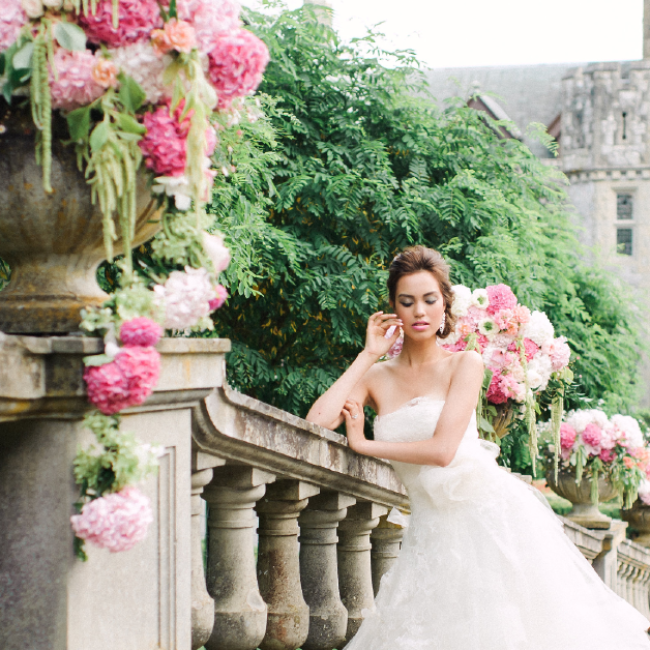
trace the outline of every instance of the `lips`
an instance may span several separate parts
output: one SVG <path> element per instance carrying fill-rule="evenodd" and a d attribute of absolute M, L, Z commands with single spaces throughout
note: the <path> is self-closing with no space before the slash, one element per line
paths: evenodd
<path fill-rule="evenodd" d="M 414 323 L 413 323 L 411 327 L 417 331 L 420 331 L 426 329 L 429 325 L 428 323 L 419 321 Z"/>

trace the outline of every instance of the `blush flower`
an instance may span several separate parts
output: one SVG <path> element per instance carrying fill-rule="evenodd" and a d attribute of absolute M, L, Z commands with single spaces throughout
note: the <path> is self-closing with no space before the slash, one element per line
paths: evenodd
<path fill-rule="evenodd" d="M 0 14 L 0 52 L 9 48 L 16 40 L 22 28 L 28 21 L 27 15 L 23 9 L 20 0 L 6 0 L 3 4 L 2 11 Z"/>
<path fill-rule="evenodd" d="M 113 0 L 99 0 L 94 15 L 91 11 L 86 15 L 82 13 L 78 17 L 78 21 L 86 33 L 89 41 L 98 45 L 104 42 L 110 49 L 136 42 L 148 40 L 152 30 L 161 26 L 163 22 L 160 13 L 160 9 L 156 0 L 120 0 L 118 4 L 118 14 L 119 20 L 117 28 L 113 26 Z"/>
<path fill-rule="evenodd" d="M 196 38 L 194 28 L 188 22 L 171 19 L 165 23 L 164 28 L 153 30 L 151 34 L 152 44 L 156 52 L 160 55 L 173 51 L 188 53 L 196 46 Z"/>
<path fill-rule="evenodd" d="M 601 429 L 596 425 L 590 422 L 585 428 L 581 435 L 583 440 L 585 444 L 595 448 L 600 446 L 601 439 L 602 433 Z"/>
<path fill-rule="evenodd" d="M 94 80 L 93 71 L 97 61 L 89 50 L 71 52 L 63 48 L 59 48 L 54 55 L 53 63 L 58 73 L 56 78 L 50 68 L 49 79 L 52 101 L 52 107 L 69 111 L 92 102 L 104 93 L 104 88 Z"/>
<path fill-rule="evenodd" d="M 616 457 L 616 453 L 612 449 L 608 449 L 602 448 L 599 457 L 602 461 L 606 463 L 610 463 L 614 461 Z"/>
<path fill-rule="evenodd" d="M 116 65 L 111 61 L 103 58 L 99 58 L 92 69 L 92 78 L 97 84 L 103 88 L 116 87 L 118 70 Z"/>
<path fill-rule="evenodd" d="M 564 369 L 568 364 L 570 359 L 571 351 L 567 343 L 567 339 L 562 336 L 551 340 L 544 344 L 542 351 L 550 357 L 554 372 Z"/>
<path fill-rule="evenodd" d="M 232 0 L 177 0 L 177 7 L 178 15 L 181 20 L 188 21 L 194 28 L 199 49 L 206 54 L 212 50 L 219 35 L 225 33 L 235 31 L 241 27 L 241 22 L 239 18 L 240 5 Z"/>
<path fill-rule="evenodd" d="M 504 284 L 487 286 L 486 289 L 489 302 L 487 310 L 492 316 L 503 309 L 514 309 L 517 304 L 517 298 L 509 287 Z"/>
<path fill-rule="evenodd" d="M 132 487 L 126 487 L 119 492 L 110 494 L 93 500 L 83 506 L 81 514 L 71 516 L 71 524 L 76 536 L 101 548 L 107 549 L 111 552 L 119 552 L 129 550 L 139 542 L 146 538 L 149 525 L 153 522 L 153 515 L 149 499 L 136 488 Z"/>
<path fill-rule="evenodd" d="M 224 286 L 219 283 L 215 288 L 216 298 L 209 301 L 209 307 L 211 312 L 216 310 L 223 306 L 228 296 L 228 292 Z"/>
<path fill-rule="evenodd" d="M 222 109 L 227 108 L 236 97 L 242 97 L 254 91 L 261 82 L 263 73 L 269 61 L 269 53 L 265 44 L 253 34 L 245 29 L 241 28 L 234 31 L 220 35 L 215 41 L 214 46 L 208 54 L 209 64 L 208 77 L 218 94 L 218 106 Z"/>
<path fill-rule="evenodd" d="M 223 240 L 220 236 L 210 234 L 204 231 L 202 238 L 203 248 L 211 260 L 215 271 L 218 274 L 226 270 L 230 262 L 231 257 L 228 248 L 224 245 Z"/>
<path fill-rule="evenodd" d="M 122 323 L 120 329 L 119 338 L 125 346 L 134 346 L 151 347 L 155 346 L 163 335 L 163 329 L 159 324 L 148 318 L 144 317 L 138 317 Z"/>
<path fill-rule="evenodd" d="M 644 479 L 638 489 L 639 499 L 646 505 L 650 505 L 650 481 Z"/>
<path fill-rule="evenodd" d="M 145 93 L 147 103 L 156 104 L 162 99 L 168 96 L 171 97 L 171 91 L 163 83 L 163 76 L 165 68 L 171 61 L 171 57 L 167 56 L 160 58 L 155 52 L 150 42 L 138 42 L 114 49 L 108 50 L 116 66 L 138 83 Z"/>

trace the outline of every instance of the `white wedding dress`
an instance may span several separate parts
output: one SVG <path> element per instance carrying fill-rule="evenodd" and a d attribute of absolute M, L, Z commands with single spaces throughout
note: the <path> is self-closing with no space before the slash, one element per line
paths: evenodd
<path fill-rule="evenodd" d="M 561 522 L 548 506 L 535 496 L 535 489 L 500 468 L 496 464 L 497 446 L 479 439 L 474 415 L 451 464 L 447 467 L 392 463 L 409 493 L 412 513 L 399 557 L 381 581 L 374 610 L 369 613 L 345 650 L 649 650 L 650 640 L 646 632 L 650 621 L 606 586 L 564 532 Z M 445 402 L 423 397 L 413 400 L 395 412 L 375 418 L 375 439 L 385 441 L 416 441 L 431 437 Z"/>

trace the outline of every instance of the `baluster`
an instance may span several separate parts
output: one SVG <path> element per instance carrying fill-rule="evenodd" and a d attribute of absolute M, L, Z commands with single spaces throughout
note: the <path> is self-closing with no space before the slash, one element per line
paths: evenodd
<path fill-rule="evenodd" d="M 300 513 L 308 504 L 308 499 L 319 493 L 320 488 L 301 481 L 283 480 L 269 486 L 263 499 L 256 504 L 259 517 L 259 538 L 257 574 L 261 594 L 268 607 L 268 616 L 266 633 L 260 646 L 261 650 L 294 650 L 302 645 L 307 638 L 309 630 L 309 609 L 303 597 L 300 580 L 299 550 L 297 538 L 299 530 L 297 520 Z"/>
<path fill-rule="evenodd" d="M 357 504 L 349 509 L 346 518 L 339 524 L 338 564 L 341 599 L 348 612 L 348 621 L 346 637 L 347 642 L 355 635 L 363 619 L 362 610 L 374 610 L 374 594 L 372 580 L 370 534 L 379 523 L 379 517 L 387 513 L 387 507 L 366 502 Z"/>
<path fill-rule="evenodd" d="M 267 619 L 267 608 L 261 596 L 257 581 L 254 550 L 255 504 L 264 495 L 267 483 L 273 482 L 275 478 L 272 474 L 251 467 L 228 466 L 215 470 L 213 481 L 204 489 L 204 497 L 209 505 L 208 528 L 209 532 L 207 589 L 214 600 L 214 627 L 211 635 L 205 646 L 207 650 L 255 650 L 264 637 Z"/>
<path fill-rule="evenodd" d="M 642 595 L 641 600 L 641 611 L 646 617 L 650 619 L 650 570 L 646 569 L 642 573 L 641 588 Z"/>
<path fill-rule="evenodd" d="M 371 552 L 372 574 L 373 587 L 375 596 L 378 594 L 381 579 L 385 573 L 389 570 L 397 558 L 400 550 L 404 531 L 403 527 L 387 521 L 387 515 L 383 515 L 380 519 L 379 525 L 372 531 L 371 536 L 372 549 Z"/>
<path fill-rule="evenodd" d="M 302 650 L 330 650 L 341 647 L 345 641 L 348 613 L 340 598 L 339 591 L 336 544 L 338 540 L 337 529 L 339 522 L 345 518 L 348 507 L 353 506 L 357 499 L 335 492 L 325 492 L 309 500 L 309 505 L 299 516 L 300 532 L 300 574 L 304 598 L 310 609 L 310 626 L 307 640 L 302 646 Z"/>

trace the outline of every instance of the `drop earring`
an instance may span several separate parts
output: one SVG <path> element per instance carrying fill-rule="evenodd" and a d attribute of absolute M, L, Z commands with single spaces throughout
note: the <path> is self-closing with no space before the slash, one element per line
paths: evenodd
<path fill-rule="evenodd" d="M 446 321 L 446 314 L 444 311 L 443 314 L 441 322 L 439 329 L 439 333 L 442 334 L 444 331 L 444 329 Z"/>

